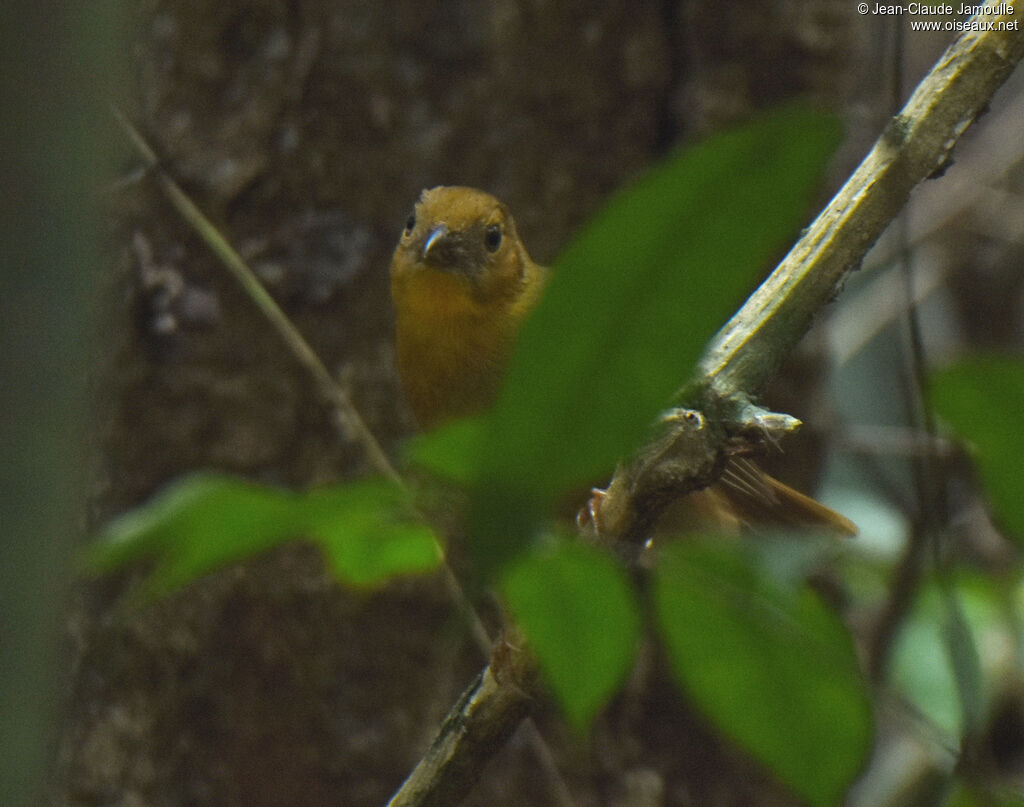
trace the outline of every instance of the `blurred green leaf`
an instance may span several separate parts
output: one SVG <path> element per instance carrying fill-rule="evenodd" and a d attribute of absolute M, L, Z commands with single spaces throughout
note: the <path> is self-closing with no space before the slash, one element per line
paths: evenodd
<path fill-rule="evenodd" d="M 380 584 L 398 575 L 426 571 L 437 567 L 442 560 L 438 542 L 429 527 L 416 520 L 403 491 L 395 485 L 385 480 L 365 480 L 342 486 L 334 486 L 313 491 L 306 496 L 300 507 L 306 533 L 320 544 L 339 580 L 358 585 Z"/>
<path fill-rule="evenodd" d="M 769 577 L 741 545 L 686 540 L 666 548 L 657 563 L 654 594 L 661 634 L 666 642 L 672 667 L 683 687 L 722 730 L 768 766 L 785 783 L 813 805 L 837 805 L 866 758 L 872 736 L 870 708 L 849 635 L 840 621 L 806 586 L 785 588 Z"/>
<path fill-rule="evenodd" d="M 640 622 L 633 592 L 623 572 L 607 554 L 577 543 L 566 543 L 549 553 L 529 553 L 511 566 L 504 577 L 501 587 L 507 606 L 530 641 L 545 678 L 573 726 L 582 731 L 623 680 L 633 660 L 639 633 Z"/>
<path fill-rule="evenodd" d="M 369 480 L 298 494 L 226 476 L 202 473 L 180 478 L 149 501 L 108 524 L 87 550 L 85 562 L 94 572 L 110 571 L 142 557 L 156 561 L 144 584 L 143 594 L 160 597 L 219 567 L 254 555 L 291 538 L 306 537 L 320 544 L 341 581 L 362 585 L 382 582 L 397 574 L 436 568 L 440 560 L 436 541 L 427 527 L 416 523 L 402 489 L 384 480 Z"/>
<path fill-rule="evenodd" d="M 937 596 L 926 603 L 919 603 L 918 612 L 905 622 L 891 661 L 892 676 L 900 688 L 934 724 L 945 732 L 949 740 L 954 743 L 961 733 L 962 714 L 947 649 L 942 639 L 941 614 Z"/>
<path fill-rule="evenodd" d="M 409 463 L 462 486 L 469 487 L 476 478 L 480 446 L 484 432 L 485 420 L 479 417 L 461 419 L 446 423 L 432 431 L 413 437 L 405 448 L 405 458 Z"/>
<path fill-rule="evenodd" d="M 957 786 L 943 803 L 943 807 L 1024 807 L 1024 795 L 1011 785 L 1001 788 L 995 787 L 991 791 L 981 790 L 976 790 L 978 783 L 972 783 L 972 787 L 962 783 Z"/>
<path fill-rule="evenodd" d="M 556 262 L 546 294 L 523 329 L 499 399 L 487 422 L 471 521 L 482 568 L 497 568 L 517 552 L 524 536 L 531 534 L 541 511 L 565 489 L 605 472 L 637 445 L 659 411 L 688 377 L 704 345 L 737 305 L 767 262 L 798 229 L 812 193 L 840 134 L 835 118 L 801 108 L 775 112 L 678 152 L 613 199 L 581 232 Z"/>
<path fill-rule="evenodd" d="M 147 582 L 147 591 L 155 595 L 164 594 L 217 567 L 259 552 L 271 545 L 288 527 L 292 510 L 292 494 L 235 478 L 199 472 L 176 480 L 147 503 L 126 513 L 105 527 L 88 551 L 87 563 L 96 570 L 111 570 L 140 557 L 153 557 L 158 561 Z"/>
<path fill-rule="evenodd" d="M 972 444 L 978 469 L 998 517 L 1017 541 L 1024 539 L 1024 476 L 1020 474 L 1021 460 L 1024 455 L 1024 430 L 1018 420 L 1024 409 L 1024 362 L 1020 358 L 980 356 L 961 361 L 932 375 L 930 387 L 931 399 L 938 414 L 951 424 L 956 433 Z"/>
<path fill-rule="evenodd" d="M 1010 647 L 1017 641 L 1006 621 L 1008 610 L 1003 602 L 1004 594 L 992 582 L 981 577 L 957 574 L 945 592 L 939 583 L 932 581 L 920 588 L 912 610 L 901 626 L 893 646 L 890 659 L 890 677 L 898 690 L 926 717 L 945 734 L 949 744 L 955 747 L 968 729 L 977 730 L 984 721 L 988 706 L 997 689 L 999 672 L 993 668 L 992 659 L 978 659 L 977 648 L 983 643 L 991 647 Z M 964 673 L 955 674 L 956 665 L 969 667 L 970 675 L 965 679 Z"/>

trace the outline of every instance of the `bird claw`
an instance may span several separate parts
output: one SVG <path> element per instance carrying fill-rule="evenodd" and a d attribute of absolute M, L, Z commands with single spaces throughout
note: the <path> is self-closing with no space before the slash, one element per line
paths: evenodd
<path fill-rule="evenodd" d="M 576 525 L 578 529 L 594 536 L 602 535 L 601 514 L 601 507 L 608 494 L 607 490 L 594 487 L 591 491 L 591 497 L 587 502 L 578 512 L 576 516 Z"/>

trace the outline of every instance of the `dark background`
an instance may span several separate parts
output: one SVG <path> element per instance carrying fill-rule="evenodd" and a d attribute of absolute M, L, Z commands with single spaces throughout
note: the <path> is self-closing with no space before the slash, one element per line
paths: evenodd
<path fill-rule="evenodd" d="M 790 98 L 809 98 L 842 114 L 849 138 L 834 167 L 833 189 L 872 141 L 902 90 L 894 88 L 894 38 L 886 20 L 857 16 L 853 2 L 825 0 L 635 2 L 439 1 L 150 2 L 132 7 L 116 57 L 127 63 L 117 102 L 153 145 L 167 170 L 234 243 L 334 373 L 345 382 L 376 435 L 393 452 L 413 428 L 398 391 L 392 352 L 387 264 L 402 223 L 422 187 L 464 183 L 489 190 L 510 205 L 531 254 L 546 263 L 611 192 L 672 147 Z M 132 575 L 75 585 L 65 613 L 60 734 L 45 799 L 52 805 L 381 805 L 411 770 L 449 707 L 483 662 L 442 586 L 433 580 L 398 581 L 373 594 L 340 589 L 311 548 L 296 544 L 216 574 L 141 612 L 119 603 Z M 358 447 L 339 436 L 312 382 L 196 235 L 179 218 L 126 147 L 120 147 L 115 176 L 105 180 L 100 332 L 92 363 L 86 531 L 133 506 L 185 471 L 212 467 L 291 487 L 356 476 L 366 469 Z M 578 805 L 785 805 L 795 803 L 770 778 L 710 730 L 667 679 L 655 649 L 646 648 L 630 681 L 584 743 L 571 738 L 551 708 L 539 708 L 539 723 Z M 490 764 L 469 805 L 556 804 L 552 789 L 531 746 L 519 735 Z M 915 34 L 899 54 L 911 87 L 949 39 Z M 813 423 L 819 396 L 807 391 L 768 401 Z M 795 449 L 793 476 L 810 488 L 818 462 Z M 97 126 L 115 128 L 99 107 Z"/>

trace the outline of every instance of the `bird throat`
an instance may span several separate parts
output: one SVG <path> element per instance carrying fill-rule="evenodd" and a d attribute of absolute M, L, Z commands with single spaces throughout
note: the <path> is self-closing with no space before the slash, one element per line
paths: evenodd
<path fill-rule="evenodd" d="M 494 304 L 479 300 L 466 277 L 425 267 L 418 271 L 394 278 L 392 290 L 397 313 L 396 344 L 398 366 L 408 400 L 421 426 L 427 428 L 454 417 L 476 413 L 486 408 L 496 395 L 518 323 L 494 311 Z"/>

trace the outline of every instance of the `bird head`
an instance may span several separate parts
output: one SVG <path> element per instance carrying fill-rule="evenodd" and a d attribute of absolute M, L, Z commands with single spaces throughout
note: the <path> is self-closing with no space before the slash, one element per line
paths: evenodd
<path fill-rule="evenodd" d="M 408 219 L 392 260 L 392 279 L 396 284 L 408 280 L 417 285 L 432 278 L 444 286 L 454 282 L 480 301 L 517 296 L 529 258 L 519 238 L 512 216 L 504 205 L 490 194 L 467 187 L 440 186 L 423 191 Z M 438 274 L 447 276 L 444 281 L 437 279 Z"/>

